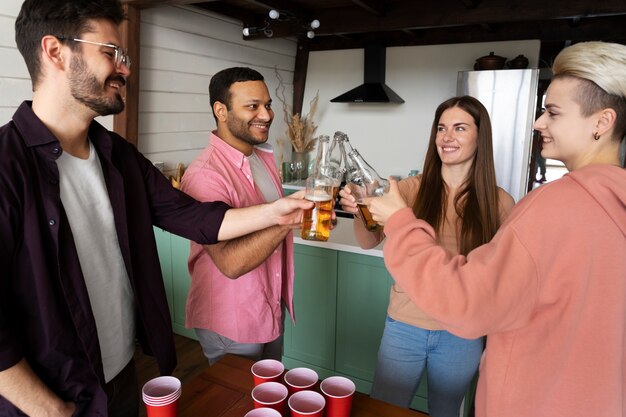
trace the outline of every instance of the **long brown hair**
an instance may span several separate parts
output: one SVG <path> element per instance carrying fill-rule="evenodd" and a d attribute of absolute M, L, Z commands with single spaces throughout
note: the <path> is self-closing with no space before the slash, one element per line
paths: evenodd
<path fill-rule="evenodd" d="M 437 135 L 439 120 L 444 111 L 450 108 L 459 107 L 472 117 L 478 129 L 477 148 L 468 176 L 454 200 L 455 209 L 461 223 L 461 231 L 458 240 L 458 249 L 461 254 L 467 254 L 474 248 L 490 241 L 500 225 L 498 194 L 493 157 L 491 124 L 488 112 L 478 100 L 469 96 L 452 97 L 439 105 L 436 111 L 431 131 L 429 145 L 427 150 L 421 182 L 413 210 L 417 218 L 425 219 L 439 234 L 443 227 L 447 206 L 448 190 L 441 173 L 442 162 L 437 151 L 435 140 Z"/>

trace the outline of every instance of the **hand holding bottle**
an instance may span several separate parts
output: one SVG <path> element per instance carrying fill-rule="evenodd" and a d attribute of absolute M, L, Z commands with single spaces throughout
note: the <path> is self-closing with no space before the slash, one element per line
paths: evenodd
<path fill-rule="evenodd" d="M 399 210 L 408 206 L 399 191 L 398 186 L 398 182 L 392 178 L 389 178 L 388 183 L 389 185 L 388 192 L 381 194 L 375 197 L 368 197 L 361 200 L 363 204 L 367 207 L 373 221 L 382 226 L 386 223 L 390 216 Z"/>
<path fill-rule="evenodd" d="M 339 191 L 339 195 L 340 199 L 339 202 L 343 210 L 354 215 L 359 213 L 358 212 L 356 198 L 352 192 L 352 188 L 356 186 L 356 185 L 352 183 L 348 183 Z"/>

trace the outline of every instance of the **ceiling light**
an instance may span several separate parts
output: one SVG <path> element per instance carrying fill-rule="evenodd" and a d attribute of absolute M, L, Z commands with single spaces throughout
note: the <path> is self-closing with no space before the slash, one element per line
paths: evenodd
<path fill-rule="evenodd" d="M 305 31 L 306 35 L 309 39 L 313 39 L 315 36 L 314 30 L 320 27 L 320 21 L 317 19 L 312 20 L 308 23 L 304 20 L 299 19 L 296 15 L 288 11 L 273 9 L 271 9 L 268 14 L 271 20 L 266 20 L 263 22 L 264 26 L 256 27 L 252 26 L 244 27 L 242 31 L 244 38 L 263 33 L 267 37 L 273 37 L 273 31 L 271 27 L 271 22 L 275 21 L 282 22 L 287 22 L 292 21 Z M 303 31 L 299 31 L 301 36 Z"/>
<path fill-rule="evenodd" d="M 273 36 L 273 32 L 270 27 L 269 23 L 266 23 L 265 26 L 258 28 L 260 27 L 244 27 L 242 31 L 244 37 L 245 36 L 246 37 L 262 33 L 267 37 L 271 37 Z"/>
<path fill-rule="evenodd" d="M 269 11 L 269 16 L 270 18 L 275 20 L 279 19 L 280 15 L 280 12 L 274 9 L 273 9 Z"/>

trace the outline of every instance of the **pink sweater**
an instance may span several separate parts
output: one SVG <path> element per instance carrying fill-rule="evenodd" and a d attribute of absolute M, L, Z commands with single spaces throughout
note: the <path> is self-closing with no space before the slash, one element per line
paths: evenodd
<path fill-rule="evenodd" d="M 577 170 L 532 192 L 514 207 L 509 217 L 491 242 L 476 249 L 467 256 L 453 255 L 434 243 L 434 231 L 426 222 L 415 219 L 409 207 L 392 215 L 384 228 L 387 238 L 384 250 L 385 263 L 392 276 L 417 305 L 456 335 L 472 338 L 488 334 L 487 345 L 481 366 L 476 402 L 476 412 L 478 417 L 609 417 L 626 416 L 626 171 L 615 166 L 597 165 Z"/>

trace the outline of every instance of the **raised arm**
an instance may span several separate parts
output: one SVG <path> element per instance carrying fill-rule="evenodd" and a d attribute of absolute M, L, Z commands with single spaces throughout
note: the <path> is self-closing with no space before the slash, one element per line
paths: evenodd
<path fill-rule="evenodd" d="M 303 210 L 313 207 L 313 203 L 303 199 L 305 192 L 298 192 L 270 203 L 243 208 L 229 209 L 225 215 L 218 233 L 218 240 L 221 241 L 243 236 L 275 225 L 290 226 L 294 226 L 302 223 Z"/>
<path fill-rule="evenodd" d="M 514 229 L 506 224 L 496 235 L 492 241 L 473 250 L 468 256 L 454 255 L 436 243 L 433 229 L 426 222 L 416 219 L 409 208 L 402 208 L 389 217 L 385 227 L 387 238 L 384 250 L 385 265 L 396 282 L 407 294 L 413 302 L 438 321 L 447 329 L 462 337 L 473 338 L 493 332 L 504 331 L 526 323 L 537 301 L 538 291 L 538 279 L 536 265 L 527 248 L 518 238 Z"/>
<path fill-rule="evenodd" d="M 220 271 L 226 276 L 232 279 L 235 279 L 249 272 L 257 267 L 265 261 L 285 238 L 292 229 L 288 226 L 273 226 L 241 237 L 211 245 L 204 245 L 204 248 Z"/>

